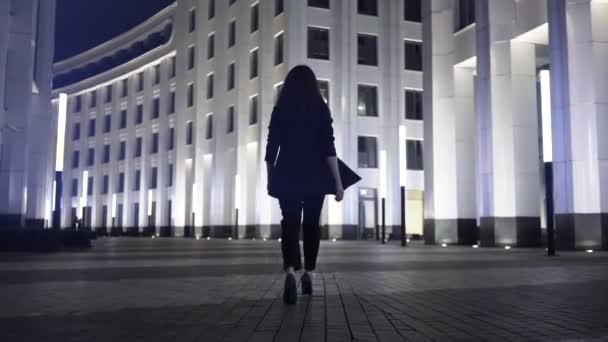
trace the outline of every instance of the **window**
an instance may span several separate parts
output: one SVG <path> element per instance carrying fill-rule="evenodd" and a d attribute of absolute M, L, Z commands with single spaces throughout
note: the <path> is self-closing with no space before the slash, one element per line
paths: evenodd
<path fill-rule="evenodd" d="M 422 99 L 422 92 L 413 90 L 405 90 L 405 118 L 413 120 L 423 120 Z"/>
<path fill-rule="evenodd" d="M 250 79 L 254 79 L 254 78 L 258 77 L 258 49 L 254 50 L 250 53 Z"/>
<path fill-rule="evenodd" d="M 195 48 L 194 46 L 190 46 L 188 50 L 188 70 L 192 70 L 194 68 L 195 64 Z"/>
<path fill-rule="evenodd" d="M 79 155 L 80 157 L 79 151 L 73 151 L 72 158 L 72 168 L 74 169 L 79 168 Z"/>
<path fill-rule="evenodd" d="M 120 129 L 125 129 L 127 125 L 127 111 L 125 110 L 121 110 L 120 115 Z"/>
<path fill-rule="evenodd" d="M 207 53 L 208 51 L 207 58 L 208 60 L 213 58 L 215 53 L 215 34 L 213 33 L 208 36 L 208 43 L 207 41 L 208 46 Z"/>
<path fill-rule="evenodd" d="M 308 0 L 308 6 L 313 7 L 328 9 L 330 8 L 330 0 Z"/>
<path fill-rule="evenodd" d="M 378 48 L 377 37 L 373 35 L 359 34 L 358 37 L 358 65 L 378 66 Z"/>
<path fill-rule="evenodd" d="M 119 175 L 117 185 L 117 191 L 118 193 L 122 193 L 124 192 L 124 188 L 125 182 L 124 173 L 120 172 Z"/>
<path fill-rule="evenodd" d="M 277 16 L 283 13 L 284 9 L 284 0 L 275 0 L 275 16 Z"/>
<path fill-rule="evenodd" d="M 137 137 L 136 140 L 134 152 L 134 157 L 141 157 L 142 153 L 142 146 L 143 142 L 142 137 Z"/>
<path fill-rule="evenodd" d="M 175 113 L 176 99 L 176 95 L 175 91 L 171 91 L 169 97 L 168 114 L 173 114 Z"/>
<path fill-rule="evenodd" d="M 72 197 L 77 197 L 78 195 L 78 179 L 72 179 Z"/>
<path fill-rule="evenodd" d="M 455 12 L 456 17 L 455 20 L 455 31 L 458 31 L 466 27 L 475 22 L 475 0 L 458 0 Z"/>
<path fill-rule="evenodd" d="M 112 102 L 113 94 L 113 89 L 112 85 L 107 85 L 106 88 L 106 93 L 105 91 L 106 96 L 105 98 L 105 102 L 108 103 Z"/>
<path fill-rule="evenodd" d="M 404 61 L 406 70 L 422 71 L 422 44 L 418 42 L 410 41 L 405 41 L 404 46 L 404 53 L 405 59 Z"/>
<path fill-rule="evenodd" d="M 214 94 L 214 74 L 209 74 L 207 77 L 207 91 L 206 98 L 209 99 L 213 98 Z"/>
<path fill-rule="evenodd" d="M 229 23 L 228 40 L 228 48 L 230 48 L 235 45 L 236 41 L 236 22 L 237 21 L 233 20 Z"/>
<path fill-rule="evenodd" d="M 168 143 L 168 147 L 167 145 L 168 150 L 173 150 L 174 148 L 174 140 L 175 136 L 174 131 L 174 127 L 170 127 L 169 130 Z"/>
<path fill-rule="evenodd" d="M 231 133 L 234 132 L 235 111 L 235 107 L 234 106 L 230 106 L 228 109 L 227 114 L 227 133 Z"/>
<path fill-rule="evenodd" d="M 158 64 L 154 66 L 154 84 L 157 85 L 160 83 L 160 68 L 161 68 L 160 64 Z"/>
<path fill-rule="evenodd" d="M 128 79 L 126 78 L 122 80 L 121 91 L 122 91 L 121 95 L 123 98 L 127 96 L 128 96 Z"/>
<path fill-rule="evenodd" d="M 329 42 L 329 30 L 324 28 L 312 27 L 308 27 L 308 58 L 315 59 L 328 60 L 330 59 Z"/>
<path fill-rule="evenodd" d="M 377 141 L 376 137 L 363 137 L 359 136 L 358 139 L 358 168 L 378 168 L 377 153 Z"/>
<path fill-rule="evenodd" d="M 154 154 L 158 153 L 159 151 L 159 134 L 157 133 L 153 133 L 152 137 L 151 146 L 151 153 Z"/>
<path fill-rule="evenodd" d="M 174 167 L 173 164 L 169 164 L 168 166 L 167 179 L 167 186 L 169 187 L 173 186 L 173 171 Z"/>
<path fill-rule="evenodd" d="M 215 16 L 215 0 L 209 0 L 208 5 L 208 19 L 210 20 L 214 18 Z"/>
<path fill-rule="evenodd" d="M 329 82 L 327 81 L 320 80 L 318 81 L 319 91 L 320 93 L 323 98 L 328 105 L 329 105 L 330 94 L 329 89 Z"/>
<path fill-rule="evenodd" d="M 140 72 L 137 77 L 138 77 L 138 86 L 137 91 L 143 91 L 144 87 L 144 72 Z"/>
<path fill-rule="evenodd" d="M 358 85 L 358 103 L 357 110 L 359 116 L 367 116 L 376 117 L 378 116 L 377 103 L 377 87 L 364 85 Z"/>
<path fill-rule="evenodd" d="M 252 125 L 256 124 L 258 121 L 258 95 L 254 96 L 250 99 L 250 115 L 249 124 Z"/>
<path fill-rule="evenodd" d="M 90 137 L 94 137 L 96 132 L 96 118 L 95 120 L 94 118 L 89 120 L 89 124 L 88 129 L 89 127 L 88 136 Z"/>
<path fill-rule="evenodd" d="M 94 148 L 89 148 L 88 150 L 87 165 L 89 166 L 93 166 L 95 161 L 95 152 Z"/>
<path fill-rule="evenodd" d="M 169 78 L 174 78 L 176 75 L 176 57 L 174 56 L 172 56 L 170 60 L 170 69 Z"/>
<path fill-rule="evenodd" d="M 107 175 L 103 175 L 102 186 L 101 193 L 105 195 L 106 194 L 108 194 L 109 190 L 109 175 L 105 174 Z"/>
<path fill-rule="evenodd" d="M 151 117 L 152 119 L 156 119 L 159 118 L 160 114 L 160 100 L 157 96 L 157 98 L 154 98 L 153 103 L 152 109 L 152 113 Z"/>
<path fill-rule="evenodd" d="M 229 91 L 235 88 L 235 63 L 233 62 L 228 66 L 227 85 L 227 90 Z"/>
<path fill-rule="evenodd" d="M 407 145 L 407 169 L 412 170 L 423 171 L 423 160 L 422 141 L 416 140 L 407 140 L 406 147 Z"/>
<path fill-rule="evenodd" d="M 250 32 L 253 33 L 259 30 L 259 3 L 257 3 L 251 7 L 250 12 L 251 21 Z"/>
<path fill-rule="evenodd" d="M 105 144 L 103 150 L 103 163 L 106 164 L 110 162 L 110 146 L 109 144 Z"/>
<path fill-rule="evenodd" d="M 88 177 L 87 182 L 87 196 L 92 196 L 93 194 L 93 185 L 94 187 L 93 177 Z"/>
<path fill-rule="evenodd" d="M 193 143 L 193 123 L 194 122 L 190 121 L 187 123 L 186 136 L 186 144 L 188 145 L 192 145 Z"/>
<path fill-rule="evenodd" d="M 82 97 L 83 96 L 79 95 L 75 97 L 74 108 L 73 112 L 80 112 L 82 109 Z"/>
<path fill-rule="evenodd" d="M 196 28 L 196 13 L 195 9 L 191 9 L 189 15 L 189 32 L 194 32 Z"/>
<path fill-rule="evenodd" d="M 421 22 L 421 1 L 423 0 L 404 0 L 404 20 L 408 21 L 417 22 Z"/>
<path fill-rule="evenodd" d="M 109 133 L 111 130 L 111 116 L 110 114 L 106 114 L 104 117 L 104 125 L 103 129 L 104 133 Z"/>
<path fill-rule="evenodd" d="M 121 161 L 125 160 L 126 156 L 126 143 L 125 141 L 121 141 L 120 143 L 119 152 L 119 160 Z"/>
<path fill-rule="evenodd" d="M 143 120 L 143 104 L 138 104 L 136 108 L 136 112 L 135 125 L 137 125 L 142 124 Z"/>
<path fill-rule="evenodd" d="M 189 84 L 188 86 L 187 97 L 187 107 L 189 108 L 193 106 L 194 104 L 194 86 L 193 84 Z"/>
<path fill-rule="evenodd" d="M 206 133 L 206 139 L 208 140 L 213 138 L 213 114 L 209 114 L 208 116 L 207 114 Z"/>
<path fill-rule="evenodd" d="M 150 183 L 149 189 L 156 189 L 157 187 L 158 172 L 158 168 L 157 167 L 153 167 L 151 170 L 151 174 Z"/>
<path fill-rule="evenodd" d="M 97 91 L 93 90 L 90 94 L 89 107 L 92 108 L 96 107 L 97 103 Z"/>
<path fill-rule="evenodd" d="M 284 39 L 283 32 L 275 37 L 275 46 L 274 65 L 276 66 L 282 64 L 284 61 Z"/>
<path fill-rule="evenodd" d="M 72 134 L 73 141 L 76 141 L 80 139 L 80 124 L 81 123 L 77 122 L 75 124 L 74 122 Z"/>
<path fill-rule="evenodd" d="M 377 16 L 378 14 L 378 0 L 358 0 L 358 13 L 360 14 L 373 16 Z"/>
<path fill-rule="evenodd" d="M 139 191 L 141 187 L 141 170 L 135 170 L 133 181 L 133 191 Z"/>

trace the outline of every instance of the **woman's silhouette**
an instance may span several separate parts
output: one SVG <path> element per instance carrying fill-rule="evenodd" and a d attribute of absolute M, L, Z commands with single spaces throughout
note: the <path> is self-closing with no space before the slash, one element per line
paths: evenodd
<path fill-rule="evenodd" d="M 283 218 L 281 222 L 283 267 L 286 274 L 283 298 L 286 304 L 294 304 L 297 298 L 295 272 L 302 268 L 299 240 L 301 224 L 303 228 L 304 265 L 305 273 L 301 276 L 302 294 L 312 294 L 312 281 L 311 272 L 315 270 L 320 241 L 320 233 L 319 220 L 328 184 L 333 184 L 336 202 L 342 200 L 344 191 L 338 168 L 330 110 L 320 94 L 316 77 L 308 66 L 301 65 L 293 68 L 287 75 L 277 102 L 271 116 L 265 160 L 267 164 L 268 176 L 268 191 L 270 196 L 278 198 Z"/>

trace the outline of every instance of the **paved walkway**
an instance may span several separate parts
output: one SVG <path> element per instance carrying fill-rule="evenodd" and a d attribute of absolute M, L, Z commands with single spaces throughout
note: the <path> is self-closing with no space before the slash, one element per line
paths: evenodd
<path fill-rule="evenodd" d="M 464 247 L 430 247 L 415 243 L 405 250 L 394 244 L 382 246 L 374 242 L 322 242 L 319 268 L 314 277 L 314 293 L 312 297 L 300 296 L 296 306 L 284 306 L 281 298 L 282 284 L 280 250 L 278 241 L 250 241 L 112 238 L 96 240 L 92 251 L 44 255 L 0 255 L 0 341 L 347 341 L 543 341 L 576 340 L 608 341 L 608 253 L 562 253 L 556 258 L 546 258 L 541 250 L 476 249 Z"/>

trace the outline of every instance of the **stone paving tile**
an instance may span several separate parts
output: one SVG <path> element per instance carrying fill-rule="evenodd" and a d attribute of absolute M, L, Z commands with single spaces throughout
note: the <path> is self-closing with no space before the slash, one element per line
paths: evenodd
<path fill-rule="evenodd" d="M 283 279 L 281 273 L 279 243 L 255 241 L 201 241 L 181 239 L 100 239 L 90 253 L 62 253 L 50 255 L 0 255 L 0 341 L 353 341 L 608 341 L 608 254 L 561 253 L 559 258 L 545 258 L 541 250 L 513 250 L 429 247 L 414 243 L 407 250 L 391 244 L 382 246 L 373 242 L 342 242 L 322 244 L 318 270 L 313 277 L 314 296 L 300 296 L 297 306 L 284 306 L 281 298 Z"/>

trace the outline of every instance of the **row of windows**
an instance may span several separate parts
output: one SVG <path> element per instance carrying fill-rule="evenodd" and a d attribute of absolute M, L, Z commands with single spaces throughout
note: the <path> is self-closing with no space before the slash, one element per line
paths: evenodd
<path fill-rule="evenodd" d="M 421 0 L 404 0 L 404 11 L 403 16 L 405 21 L 421 22 Z M 357 13 L 362 15 L 379 16 L 378 7 L 379 0 L 357 0 Z M 331 9 L 331 0 L 308 0 L 308 6 L 325 9 Z"/>
<path fill-rule="evenodd" d="M 151 167 L 148 182 L 148 189 L 152 190 L 158 188 L 158 167 Z M 142 186 L 141 170 L 138 169 L 133 172 L 132 185 L 132 191 L 140 191 Z M 102 176 L 102 180 L 99 186 L 99 194 L 106 195 L 110 192 L 109 185 L 109 175 L 106 174 Z M 118 175 L 118 180 L 116 184 L 116 193 L 125 193 L 125 173 L 121 171 Z M 174 178 L 174 168 L 173 164 L 169 164 L 166 176 L 166 181 L 165 185 L 169 187 L 173 186 Z M 72 181 L 71 193 L 72 197 L 77 197 L 79 194 L 79 182 L 78 178 L 74 178 Z M 87 180 L 87 196 L 92 196 L 94 192 L 94 177 L 90 176 Z"/>
<path fill-rule="evenodd" d="M 215 0 L 209 0 L 208 5 L 208 19 L 210 20 L 214 18 L 216 13 L 216 5 Z M 275 0 L 275 10 L 274 14 L 277 16 L 283 13 L 284 9 L 284 0 Z M 258 2 L 252 6 L 252 22 L 254 21 L 253 16 L 254 18 L 254 11 L 256 17 L 259 16 Z M 190 32 L 193 32 L 195 29 L 195 20 L 196 22 L 195 15 L 192 19 L 192 14 L 194 10 L 191 11 Z M 229 1 L 228 5 L 231 6 L 237 1 L 235 0 L 227 0 Z"/>

